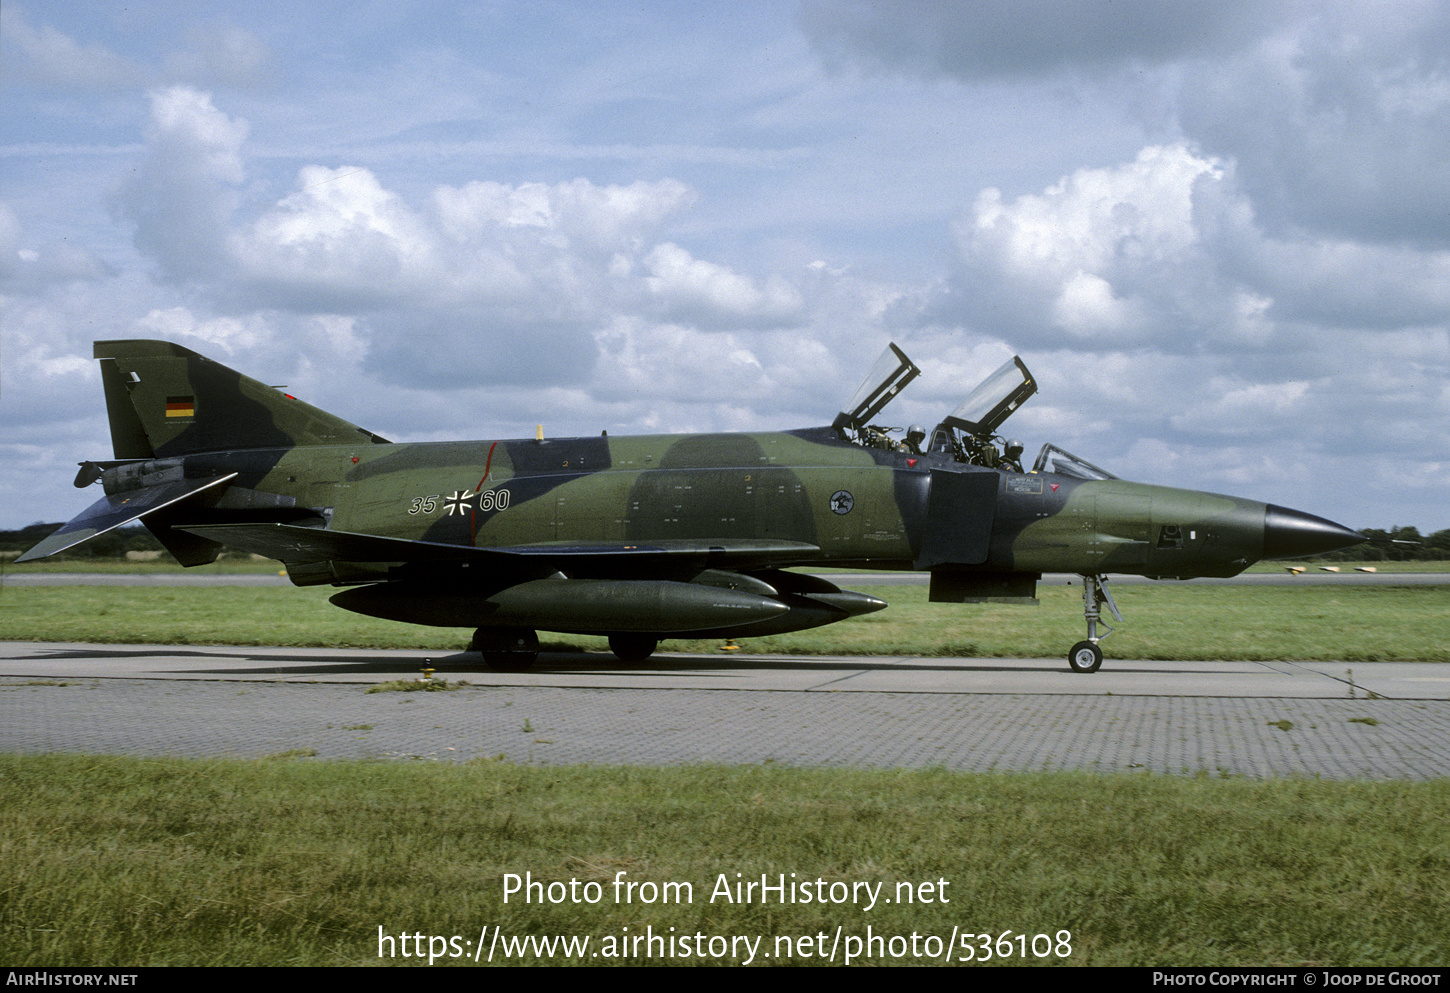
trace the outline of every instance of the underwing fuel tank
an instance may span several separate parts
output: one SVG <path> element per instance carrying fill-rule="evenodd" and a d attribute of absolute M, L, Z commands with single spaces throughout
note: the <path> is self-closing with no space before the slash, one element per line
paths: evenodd
<path fill-rule="evenodd" d="M 355 612 L 397 621 L 437 626 L 497 626 L 540 627 L 567 633 L 668 633 L 718 630 L 781 619 L 791 610 L 784 602 L 754 593 L 700 584 L 651 580 L 552 578 L 521 583 L 493 593 L 421 583 L 389 583 L 353 588 L 332 596 L 331 603 Z"/>

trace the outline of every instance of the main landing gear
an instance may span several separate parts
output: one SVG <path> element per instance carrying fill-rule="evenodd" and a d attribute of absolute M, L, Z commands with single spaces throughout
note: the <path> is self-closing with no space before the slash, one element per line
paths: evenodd
<path fill-rule="evenodd" d="M 536 631 L 529 628 L 497 627 L 484 627 L 476 630 L 468 650 L 482 653 L 484 664 L 493 671 L 508 672 L 518 672 L 530 670 L 538 660 L 539 644 Z"/>
<path fill-rule="evenodd" d="M 1101 620 L 1100 606 L 1105 602 L 1116 620 L 1121 624 L 1123 619 L 1107 587 L 1108 579 L 1107 575 L 1083 575 L 1083 591 L 1084 615 L 1087 625 L 1087 640 L 1076 643 L 1070 650 L 1067 657 L 1069 665 L 1074 672 L 1091 673 L 1098 671 L 1105 656 L 1098 644 L 1111 634 L 1114 629 Z M 1096 633 L 1100 623 L 1107 630 L 1101 637 Z"/>
<path fill-rule="evenodd" d="M 502 627 L 484 627 L 476 630 L 467 650 L 481 653 L 485 665 L 492 670 L 502 672 L 520 672 L 530 670 L 536 663 L 539 651 L 539 643 L 536 631 L 528 628 Z M 659 638 L 651 634 L 620 633 L 609 636 L 609 649 L 623 662 L 641 662 L 650 657 L 658 646 Z"/>

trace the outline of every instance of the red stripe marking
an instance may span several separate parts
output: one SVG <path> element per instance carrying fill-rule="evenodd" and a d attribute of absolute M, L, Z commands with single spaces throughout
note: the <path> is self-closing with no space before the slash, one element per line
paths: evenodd
<path fill-rule="evenodd" d="M 491 460 L 498 441 L 494 441 L 490 446 L 486 462 L 485 472 L 476 488 L 476 495 L 481 492 L 483 485 L 488 479 L 491 472 Z M 470 543 L 476 546 L 476 527 L 477 505 L 476 501 L 471 509 Z"/>

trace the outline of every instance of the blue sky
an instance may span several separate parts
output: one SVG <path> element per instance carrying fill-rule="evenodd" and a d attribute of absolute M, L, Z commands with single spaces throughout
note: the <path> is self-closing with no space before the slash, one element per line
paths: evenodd
<path fill-rule="evenodd" d="M 1450 14 L 1442 3 L 877 2 L 653 3 L 30 3 L 0 7 L 0 460 L 0 527 L 69 518 L 90 501 L 69 486 L 76 460 L 110 455 L 93 339 L 158 336 L 182 343 L 398 441 L 578 434 L 771 429 L 828 423 L 888 340 L 899 342 L 925 373 L 885 416 L 931 425 L 1008 355 L 1021 353 L 1043 388 L 1007 425 L 1032 451 L 1049 440 L 1128 478 L 1261 498 L 1364 527 L 1450 527 L 1450 63 Z"/>

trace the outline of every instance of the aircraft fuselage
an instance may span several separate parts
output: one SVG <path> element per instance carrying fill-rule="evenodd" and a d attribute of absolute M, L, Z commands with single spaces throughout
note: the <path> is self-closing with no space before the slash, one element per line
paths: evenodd
<path fill-rule="evenodd" d="M 947 570 L 984 573 L 1126 573 L 1179 578 L 1234 575 L 1264 555 L 1267 504 L 1240 498 L 1117 480 L 1086 480 L 1050 473 L 1021 473 L 955 464 L 949 457 L 869 449 L 841 441 L 825 427 L 778 433 L 613 437 L 339 446 L 205 453 L 184 458 L 188 476 L 224 470 L 240 472 L 234 487 L 282 496 L 293 507 L 322 514 L 330 530 L 484 548 L 560 543 L 741 539 L 776 539 L 817 547 L 789 565 Z M 215 520 L 256 511 L 218 507 Z"/>

